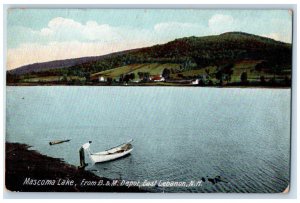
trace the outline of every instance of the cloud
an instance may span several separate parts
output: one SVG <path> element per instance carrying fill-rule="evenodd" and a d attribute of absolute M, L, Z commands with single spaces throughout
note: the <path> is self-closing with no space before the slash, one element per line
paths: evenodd
<path fill-rule="evenodd" d="M 164 23 L 159 23 L 154 26 L 154 30 L 156 34 L 156 35 L 170 39 L 185 37 L 194 36 L 202 36 L 206 34 L 207 34 L 207 30 L 203 25 L 194 23 L 171 22 L 170 22 L 162 22 Z"/>
<path fill-rule="evenodd" d="M 268 33 L 264 34 L 264 36 L 269 37 L 273 39 L 278 40 L 284 42 L 291 43 L 292 41 L 292 19 L 289 21 L 288 22 L 282 19 L 270 19 L 270 22 L 272 26 L 272 31 L 271 31 Z"/>
<path fill-rule="evenodd" d="M 101 55 L 119 51 L 137 48 L 153 45 L 161 41 L 157 38 L 155 38 L 155 34 L 149 30 L 139 29 L 128 27 L 116 27 L 105 24 L 99 24 L 94 21 L 88 21 L 83 24 L 74 20 L 60 17 L 58 17 L 49 21 L 48 26 L 39 30 L 35 30 L 24 27 L 16 27 L 10 30 L 17 34 L 21 38 L 25 39 L 26 43 L 18 41 L 18 46 L 8 49 L 8 59 L 7 63 L 8 69 L 13 69 L 28 64 L 39 62 L 89 56 Z M 22 29 L 22 33 L 16 31 Z M 11 42 L 16 43 L 16 41 Z"/>
<path fill-rule="evenodd" d="M 225 32 L 234 31 L 239 31 L 256 34 L 262 36 L 270 38 L 275 40 L 284 42 L 291 43 L 292 39 L 292 21 L 288 21 L 281 19 L 275 18 L 271 18 L 267 20 L 263 21 L 259 18 L 255 23 L 250 26 L 251 20 L 253 21 L 254 18 L 241 20 L 233 17 L 231 15 L 215 14 L 208 21 L 208 28 L 211 34 L 220 34 Z M 268 26 L 268 32 L 266 32 L 267 28 Z"/>
<path fill-rule="evenodd" d="M 15 47 L 22 43 L 37 43 L 46 44 L 53 41 L 60 42 L 72 41 L 89 42 L 121 42 L 126 40 L 130 40 L 134 35 L 136 41 L 140 38 L 144 40 L 144 36 L 146 36 L 150 33 L 142 33 L 146 30 L 139 30 L 136 28 L 118 26 L 113 26 L 106 24 L 99 24 L 95 21 L 88 21 L 85 23 L 81 23 L 68 18 L 56 17 L 49 21 L 46 27 L 44 27 L 39 30 L 34 30 L 30 28 L 19 26 L 13 26 L 8 29 L 9 42 L 8 42 L 11 47 Z"/>
<path fill-rule="evenodd" d="M 199 28 L 200 27 L 199 24 L 189 23 L 173 22 L 162 22 L 164 23 L 159 23 L 154 26 L 154 30 L 157 32 L 168 32 L 180 29 L 184 30 L 188 29 L 188 30 L 192 29 L 194 30 Z"/>
<path fill-rule="evenodd" d="M 41 37 L 46 37 L 50 40 L 55 41 L 71 41 L 75 40 L 82 41 L 112 41 L 123 40 L 121 33 L 122 33 L 122 28 L 118 27 L 114 27 L 107 24 L 99 24 L 95 21 L 88 21 L 84 24 L 67 18 L 58 17 L 51 20 L 46 28 L 43 28 L 39 31 L 37 31 L 37 35 Z"/>
<path fill-rule="evenodd" d="M 283 41 L 281 42 L 291 43 L 291 35 L 287 34 L 274 33 L 270 33 L 268 34 L 264 34 L 261 36 L 266 37 L 273 39 L 277 41 Z"/>
<path fill-rule="evenodd" d="M 28 43 L 37 43 L 46 44 L 53 41 L 60 42 L 72 41 L 89 42 L 101 42 L 105 43 L 129 41 L 137 40 L 142 41 L 154 41 L 158 43 L 165 42 L 166 39 L 171 40 L 177 37 L 183 37 L 195 35 L 203 35 L 206 29 L 203 25 L 192 23 L 170 22 L 164 22 L 156 24 L 152 28 L 144 29 L 133 27 L 117 26 L 113 26 L 106 24 L 99 24 L 95 21 L 88 21 L 84 23 L 78 22 L 68 18 L 56 17 L 49 21 L 46 27 L 44 27 L 39 30 L 34 30 L 30 28 L 22 27 L 21 26 L 10 28 L 11 32 L 9 36 L 13 36 L 14 40 L 10 44 L 20 44 L 25 42 Z M 16 40 L 16 38 L 21 38 L 20 40 Z M 23 31 L 21 35 L 19 31 Z"/>
<path fill-rule="evenodd" d="M 247 21 L 243 21 L 234 18 L 230 15 L 218 14 L 214 14 L 205 22 L 201 22 L 201 18 L 197 23 L 169 22 L 161 22 L 147 28 L 130 27 L 122 26 L 114 26 L 107 24 L 100 24 L 95 21 L 79 22 L 69 18 L 57 17 L 50 20 L 46 26 L 38 30 L 20 26 L 14 26 L 8 27 L 8 59 L 7 63 L 8 69 L 16 68 L 28 64 L 39 62 L 88 56 L 93 56 L 107 54 L 113 52 L 149 46 L 170 41 L 178 38 L 192 36 L 202 36 L 215 34 L 219 34 L 230 31 L 242 31 L 252 33 L 248 30 Z M 272 28 L 278 30 L 273 30 L 269 32 L 262 32 L 262 36 L 286 42 L 291 42 L 291 29 L 281 30 L 284 25 L 285 21 L 279 20 L 276 21 L 272 21 Z"/>
<path fill-rule="evenodd" d="M 94 21 L 87 21 L 86 23 L 82 23 L 66 18 L 58 17 L 49 21 L 46 27 L 44 27 L 39 30 L 35 30 L 23 27 L 19 27 L 15 31 L 19 29 L 23 31 L 23 37 L 26 41 L 26 43 L 19 43 L 16 47 L 8 49 L 8 59 L 7 63 L 8 69 L 13 69 L 23 65 L 41 62 L 79 57 L 101 55 L 119 51 L 137 48 L 154 45 L 160 43 L 164 43 L 175 38 L 190 36 L 195 35 L 200 35 L 201 31 L 204 28 L 196 24 L 189 23 L 169 22 L 159 23 L 148 29 L 141 29 L 129 27 L 117 27 L 106 24 L 99 24 Z"/>
<path fill-rule="evenodd" d="M 235 20 L 232 16 L 228 15 L 218 14 L 214 14 L 208 21 L 208 27 L 211 33 L 214 34 L 218 34 L 230 31 L 232 31 L 236 28 L 237 20 Z"/>

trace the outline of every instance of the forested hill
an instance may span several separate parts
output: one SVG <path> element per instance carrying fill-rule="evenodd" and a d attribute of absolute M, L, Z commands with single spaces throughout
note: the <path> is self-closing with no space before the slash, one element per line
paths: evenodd
<path fill-rule="evenodd" d="M 38 72 L 47 71 L 53 69 L 65 68 L 74 66 L 86 63 L 94 62 L 97 61 L 112 57 L 116 55 L 123 54 L 127 52 L 133 51 L 135 50 L 130 50 L 128 51 L 123 51 L 109 54 L 105 55 L 97 56 L 84 57 L 67 59 L 63 60 L 58 60 L 45 62 L 37 63 L 26 65 L 20 67 L 9 71 L 12 74 L 20 75 L 33 72 Z"/>
<path fill-rule="evenodd" d="M 255 61 L 258 63 L 262 63 L 260 68 L 266 71 L 272 72 L 280 70 L 280 69 L 291 72 L 292 56 L 292 44 L 285 43 L 268 38 L 240 32 L 229 32 L 224 34 L 201 37 L 187 37 L 173 40 L 167 43 L 139 49 L 125 51 L 97 57 L 88 57 L 49 62 L 24 66 L 8 72 L 8 77 L 14 76 L 19 77 L 22 75 L 32 75 L 33 77 L 50 76 L 75 76 L 79 78 L 89 78 L 90 75 L 116 68 L 136 64 L 178 64 L 179 69 L 173 70 L 177 73 L 187 71 L 203 69 L 210 66 L 223 66 L 227 64 L 236 64 L 242 61 Z"/>
<path fill-rule="evenodd" d="M 183 60 L 188 59 L 195 62 L 199 68 L 209 65 L 216 65 L 220 63 L 224 63 L 224 61 L 239 60 L 243 59 L 266 60 L 274 64 L 291 64 L 291 44 L 284 43 L 267 38 L 240 32 L 229 32 L 217 36 L 197 37 L 190 37 L 178 39 L 165 44 L 142 49 L 136 52 L 135 55 L 140 56 L 140 58 L 148 58 L 172 60 L 185 61 Z"/>

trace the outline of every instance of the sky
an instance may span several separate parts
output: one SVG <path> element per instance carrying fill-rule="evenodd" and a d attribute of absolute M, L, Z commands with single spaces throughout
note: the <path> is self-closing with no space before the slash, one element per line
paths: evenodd
<path fill-rule="evenodd" d="M 25 65 L 40 62 L 88 56 L 97 56 L 119 51 L 165 43 L 181 37 L 216 35 L 231 31 L 240 31 L 267 37 L 281 41 L 291 43 L 292 39 L 292 13 L 288 10 L 243 10 L 237 9 L 233 10 L 191 9 L 9 9 L 7 16 L 7 69 L 10 70 Z"/>

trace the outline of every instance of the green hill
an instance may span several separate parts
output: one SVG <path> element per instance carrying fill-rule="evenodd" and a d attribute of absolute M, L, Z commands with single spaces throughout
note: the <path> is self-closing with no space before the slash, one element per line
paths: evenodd
<path fill-rule="evenodd" d="M 160 45 L 116 53 L 97 58 L 86 59 L 84 63 L 63 67 L 48 69 L 45 63 L 45 69 L 41 68 L 37 71 L 32 70 L 28 73 L 21 69 L 17 70 L 23 74 L 16 74 L 17 72 L 8 72 L 8 83 L 24 82 L 49 81 L 49 77 L 51 77 L 50 81 L 57 82 L 76 81 L 83 84 L 91 84 L 96 81 L 99 75 L 104 76 L 113 80 L 122 76 L 133 73 L 136 78 L 139 73 L 146 73 L 150 75 L 162 75 L 164 68 L 169 70 L 171 79 L 183 79 L 196 78 L 200 75 L 206 74 L 211 76 L 213 82 L 217 80 L 216 72 L 230 66 L 233 71 L 230 75 L 232 77 L 226 82 L 232 82 L 239 81 L 242 73 L 246 71 L 248 79 L 259 80 L 262 76 L 266 78 L 291 78 L 292 50 L 291 44 L 276 41 L 268 38 L 240 32 L 230 32 L 219 35 L 200 37 L 188 37 L 179 39 Z"/>

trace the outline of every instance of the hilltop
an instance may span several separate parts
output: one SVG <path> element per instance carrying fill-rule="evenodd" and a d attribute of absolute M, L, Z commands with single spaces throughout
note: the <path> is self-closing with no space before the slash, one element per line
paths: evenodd
<path fill-rule="evenodd" d="M 274 85 L 276 84 L 290 86 L 292 63 L 292 48 L 291 44 L 278 41 L 268 38 L 241 32 L 229 32 L 218 35 L 199 37 L 187 37 L 173 40 L 167 43 L 143 48 L 114 53 L 103 56 L 89 57 L 74 59 L 70 59 L 29 65 L 7 72 L 7 80 L 8 84 L 58 84 L 81 85 L 120 85 L 124 84 L 154 85 L 158 84 L 165 85 L 191 84 L 191 80 L 199 80 L 194 84 L 205 85 L 239 85 L 240 82 L 244 85 Z M 152 83 L 156 78 L 156 83 Z"/>

